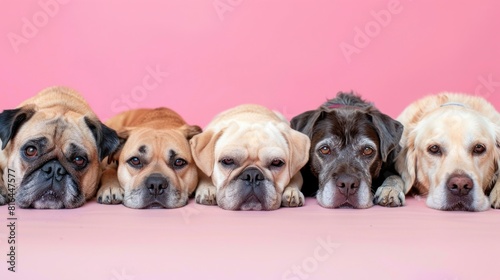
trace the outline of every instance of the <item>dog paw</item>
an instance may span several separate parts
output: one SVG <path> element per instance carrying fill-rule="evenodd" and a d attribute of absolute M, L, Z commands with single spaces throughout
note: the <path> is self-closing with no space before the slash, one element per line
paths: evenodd
<path fill-rule="evenodd" d="M 7 190 L 0 182 L 0 206 L 9 203 L 9 200 L 10 202 L 8 195 Z M 0 179 L 1 181 L 1 177 Z"/>
<path fill-rule="evenodd" d="M 97 202 L 101 204 L 118 204 L 122 203 L 124 196 L 124 192 L 123 188 L 118 185 L 108 186 L 110 185 L 106 185 L 104 186 L 100 186 L 102 187 L 98 190 L 97 197 Z"/>
<path fill-rule="evenodd" d="M 403 191 L 404 183 L 400 176 L 395 175 L 389 176 L 377 190 L 374 197 L 374 203 L 383 206 L 390 207 L 394 207 L 403 206 L 405 203 L 405 194 Z"/>
<path fill-rule="evenodd" d="M 282 204 L 280 204 L 284 207 L 299 207 L 304 205 L 305 198 L 301 191 L 296 188 L 292 188 L 288 187 L 284 190 L 282 197 Z"/>
<path fill-rule="evenodd" d="M 8 197 L 5 195 L 0 194 L 0 206 L 7 204 L 9 201 Z"/>
<path fill-rule="evenodd" d="M 390 207 L 394 207 L 403 206 L 405 202 L 405 195 L 401 190 L 400 188 L 391 186 L 382 186 L 378 188 L 374 197 L 374 204 L 377 204 L 383 206 Z"/>
<path fill-rule="evenodd" d="M 217 205 L 216 196 L 216 187 L 214 186 L 201 185 L 197 188 L 195 196 L 196 203 L 206 205 Z"/>
<path fill-rule="evenodd" d="M 495 209 L 500 209 L 500 187 L 495 187 L 491 192 L 489 197 L 490 199 L 491 207 Z"/>

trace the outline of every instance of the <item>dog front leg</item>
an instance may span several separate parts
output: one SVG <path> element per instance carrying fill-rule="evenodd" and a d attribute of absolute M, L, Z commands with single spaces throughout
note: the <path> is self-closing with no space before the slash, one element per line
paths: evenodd
<path fill-rule="evenodd" d="M 299 207 L 304 205 L 305 199 L 303 194 L 300 190 L 302 186 L 303 182 L 303 180 L 302 176 L 300 172 L 296 173 L 291 179 L 289 184 L 285 188 L 282 197 L 282 201 L 281 205 L 285 207 Z"/>
<path fill-rule="evenodd" d="M 199 177 L 199 181 L 198 186 L 195 193 L 195 197 L 196 203 L 206 205 L 217 205 L 216 194 L 216 188 L 213 184 L 210 178 L 203 173 L 204 172 L 198 171 Z"/>
<path fill-rule="evenodd" d="M 374 203 L 383 206 L 390 207 L 394 207 L 403 206 L 405 203 L 405 192 L 403 191 L 404 187 L 404 183 L 402 179 L 399 175 L 393 175 L 388 177 L 387 177 L 379 188 L 377 188 L 374 198 Z"/>
<path fill-rule="evenodd" d="M 97 193 L 97 199 L 98 203 L 105 204 L 120 204 L 123 202 L 124 194 L 124 190 L 121 186 L 118 179 L 117 174 L 117 169 L 114 167 L 108 167 L 103 170 L 100 181 L 100 187 Z"/>
<path fill-rule="evenodd" d="M 4 173 L 4 169 L 7 165 L 7 161 L 3 151 L 0 151 L 0 206 L 3 205 L 7 204 L 9 202 L 7 186 L 8 182 L 4 182 L 4 176 L 3 178 Z M 0 139 L 0 146 L 2 142 Z"/>
<path fill-rule="evenodd" d="M 6 184 L 4 184 L 3 175 L 3 167 L 0 167 L 0 206 L 3 205 L 7 204 L 9 201 L 8 195 L 8 191 L 6 187 Z"/>
<path fill-rule="evenodd" d="M 500 209 L 500 178 L 498 178 L 491 192 L 489 197 L 490 199 L 491 207 L 495 209 Z"/>

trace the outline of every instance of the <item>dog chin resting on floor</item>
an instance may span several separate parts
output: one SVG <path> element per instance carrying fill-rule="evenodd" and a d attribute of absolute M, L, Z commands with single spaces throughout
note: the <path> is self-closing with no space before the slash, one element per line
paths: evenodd
<path fill-rule="evenodd" d="M 202 131 L 199 126 L 187 124 L 179 114 L 167 108 L 157 108 L 155 109 L 136 109 L 123 112 L 109 119 L 106 124 L 118 131 L 122 143 L 115 153 L 109 157 L 114 162 L 108 165 L 104 164 L 105 169 L 101 178 L 101 185 L 97 195 L 98 202 L 104 204 L 115 204 L 122 203 L 129 208 L 177 208 L 187 204 L 189 195 L 195 190 L 198 182 L 197 168 L 192 158 L 189 142 L 190 138 Z"/>
<path fill-rule="evenodd" d="M 302 171 L 304 182 L 303 191 L 305 195 L 315 195 L 320 205 L 327 208 L 367 208 L 373 205 L 372 185 L 377 186 L 383 181 L 381 188 L 395 184 L 404 185 L 399 176 L 391 176 L 386 179 L 389 169 L 399 151 L 398 144 L 403 131 L 403 126 L 397 121 L 382 113 L 371 104 L 366 102 L 352 93 L 340 93 L 333 99 L 329 100 L 317 109 L 305 112 L 291 119 L 291 127 L 307 135 L 311 140 L 311 147 L 309 153 L 309 161 Z M 375 203 L 386 206 L 393 206 L 402 205 L 404 200 L 404 194 L 388 200 L 375 198 Z"/>
<path fill-rule="evenodd" d="M 264 107 L 256 105 L 241 105 L 223 112 L 216 116 L 201 134 L 196 135 L 190 140 L 193 156 L 200 170 L 200 182 L 196 192 L 196 202 L 201 204 L 212 205 L 216 204 L 226 210 L 274 210 L 281 206 L 290 207 L 302 206 L 304 202 L 304 197 L 300 190 L 302 183 L 302 178 L 299 171 L 306 163 L 310 142 L 307 136 L 292 129 L 284 117 Z"/>
<path fill-rule="evenodd" d="M 119 144 L 119 139 L 115 131 L 100 122 L 87 103 L 80 94 L 70 88 L 62 87 L 52 87 L 45 89 L 35 96 L 25 101 L 17 109 L 5 110 L 0 114 L 0 141 L 2 149 L 0 153 L 0 174 L 5 170 L 3 178 L 5 185 L 0 179 L 0 205 L 8 202 L 5 196 L 5 186 L 15 185 L 15 202 L 22 208 L 52 209 L 67 208 L 76 208 L 95 195 L 100 174 L 99 162 L 115 151 Z"/>
<path fill-rule="evenodd" d="M 396 161 L 396 169 L 400 173 L 405 184 L 401 190 L 394 186 L 391 193 L 386 192 L 386 199 L 397 193 L 407 193 L 413 189 L 422 194 L 427 194 L 426 204 L 433 209 L 448 210 L 483 211 L 491 207 L 500 209 L 500 180 L 498 180 L 500 151 L 500 115 L 491 104 L 482 98 L 463 94 L 442 93 L 438 95 L 427 96 L 409 105 L 397 119 L 406 127 L 401 142 L 402 150 Z"/>

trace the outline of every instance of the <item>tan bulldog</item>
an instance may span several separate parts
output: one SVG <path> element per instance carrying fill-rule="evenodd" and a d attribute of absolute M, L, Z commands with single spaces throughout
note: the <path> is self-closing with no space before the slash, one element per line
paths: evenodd
<path fill-rule="evenodd" d="M 110 159 L 117 162 L 105 166 L 97 199 L 99 203 L 108 204 L 122 203 L 126 206 L 132 208 L 176 208 L 186 205 L 190 194 L 194 192 L 198 182 L 198 175 L 197 168 L 193 161 L 188 140 L 195 135 L 201 132 L 201 127 L 188 125 L 176 112 L 166 108 L 158 108 L 156 109 L 139 109 L 127 111 L 119 114 L 107 121 L 106 124 L 117 130 L 123 141 L 122 145 Z"/>

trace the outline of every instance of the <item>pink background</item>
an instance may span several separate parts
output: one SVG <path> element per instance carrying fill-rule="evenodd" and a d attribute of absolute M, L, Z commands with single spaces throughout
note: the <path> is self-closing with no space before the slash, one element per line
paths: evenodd
<path fill-rule="evenodd" d="M 205 126 L 217 112 L 242 103 L 258 103 L 279 111 L 289 118 L 317 106 L 340 90 L 355 90 L 394 118 L 411 102 L 422 95 L 444 91 L 465 92 L 485 97 L 500 109 L 500 22 L 498 1 L 334 1 L 284 0 L 280 1 L 206 0 L 84 1 L 26 0 L 22 1 L 3 1 L 0 15 L 0 109 L 12 108 L 49 85 L 67 85 L 79 90 L 103 120 L 126 108 L 165 106 L 175 109 L 190 123 Z M 18 211 L 19 267 L 18 279 L 120 279 L 122 269 L 137 279 L 152 279 L 161 272 L 165 276 L 212 278 L 280 279 L 286 270 L 312 256 L 318 239 L 329 236 L 341 246 L 306 279 L 341 276 L 353 278 L 466 279 L 492 278 L 498 262 L 499 211 L 492 210 L 482 213 L 445 213 L 424 208 L 423 201 L 411 200 L 407 207 L 396 209 L 376 207 L 365 211 L 321 209 L 311 198 L 303 209 L 283 209 L 270 213 L 245 213 L 202 207 L 191 202 L 186 209 L 158 211 L 133 211 L 121 206 L 109 207 L 92 202 L 80 209 L 55 211 Z M 12 277 L 6 271 L 6 206 L 0 209 L 0 278 Z M 358 52 L 346 56 L 340 47 L 349 44 Z M 154 79 L 149 72 L 156 67 L 162 73 Z"/>
<path fill-rule="evenodd" d="M 167 106 L 176 110 L 189 122 L 203 126 L 218 112 L 241 103 L 258 103 L 282 112 L 289 118 L 317 106 L 340 90 L 355 90 L 395 118 L 407 104 L 421 96 L 442 91 L 458 91 L 484 96 L 500 109 L 500 40 L 498 34 L 500 22 L 498 1 L 393 1 L 306 1 L 181 0 L 111 1 L 61 1 L 52 17 L 43 16 L 44 9 L 36 0 L 24 1 L 9 1 L 0 12 L 0 32 L 4 39 L 0 41 L 0 108 L 14 107 L 43 88 L 52 85 L 68 85 L 80 91 L 104 120 L 124 108 Z M 140 91 L 144 78 L 149 75 L 147 68 L 157 67 L 166 74 L 148 90 Z M 373 15 L 389 7 L 397 7 L 390 19 L 378 24 Z M 343 42 L 360 50 L 346 58 L 340 47 Z M 357 28 L 364 30 L 368 27 L 369 41 L 355 40 Z M 24 18 L 37 28 L 23 36 Z M 24 43 L 12 44 L 8 33 L 24 37 Z M 214 3 L 228 8 L 218 15 Z M 128 96 L 132 100 L 128 104 L 121 101 Z M 483 86 L 488 79 L 494 82 Z M 43 3 L 56 0 L 39 0 Z"/>

